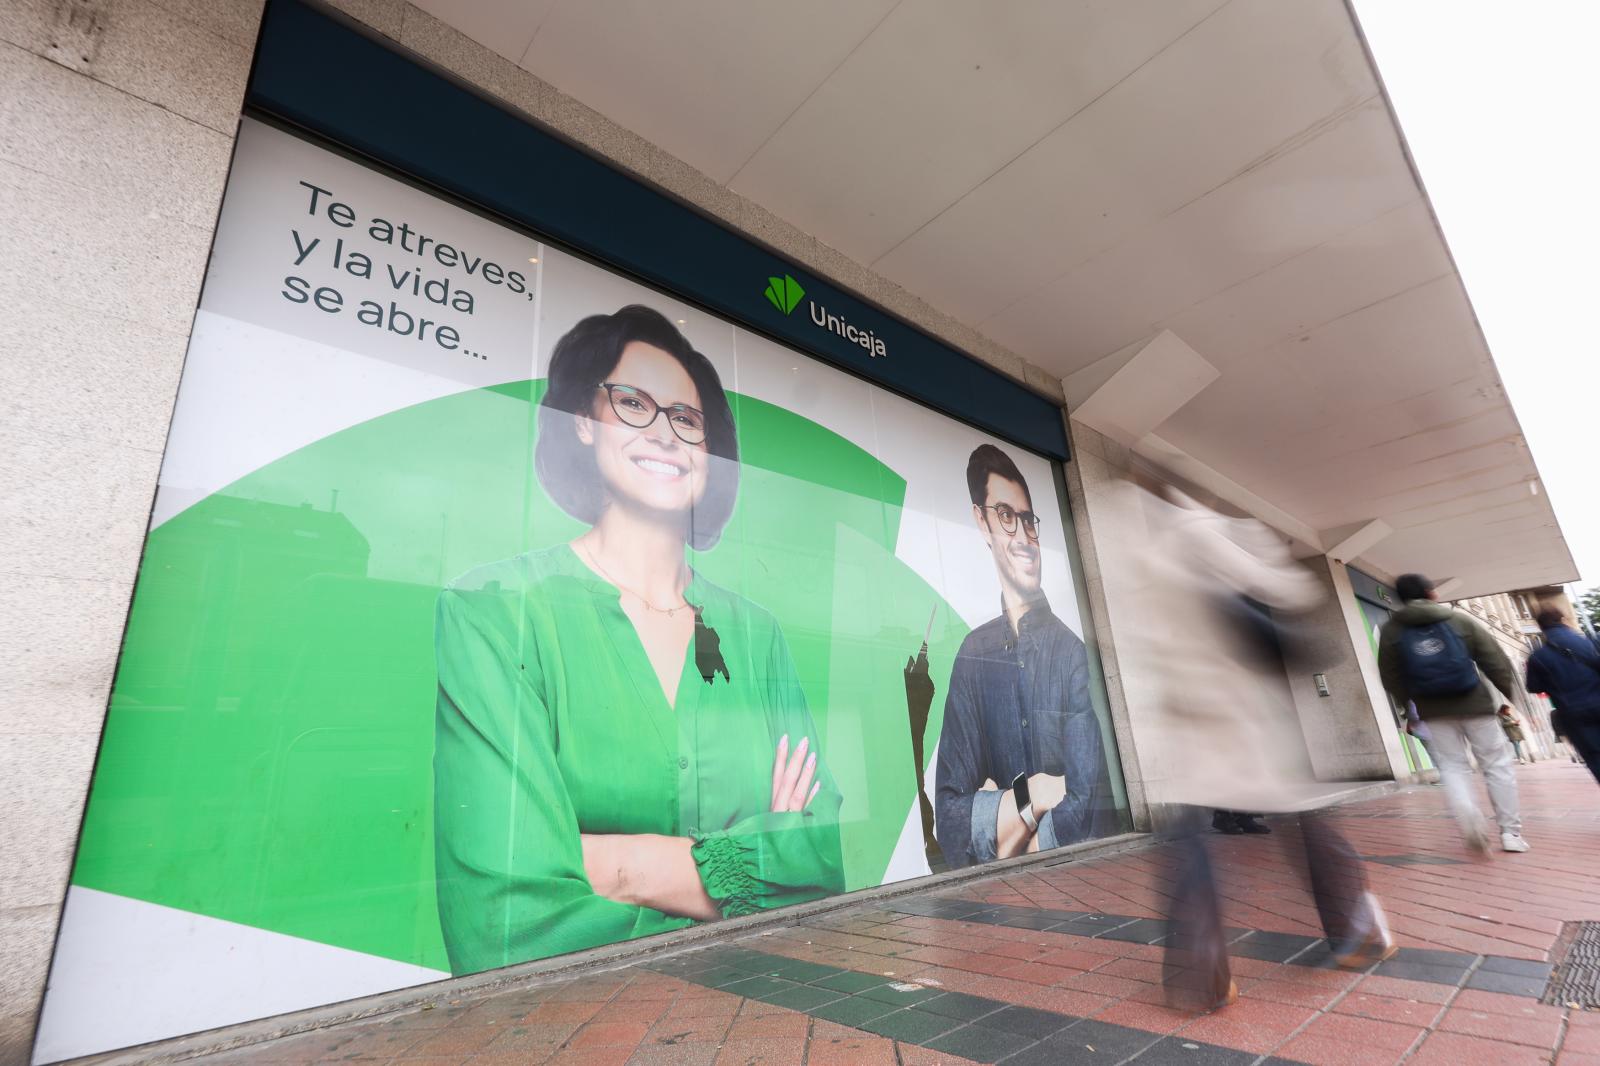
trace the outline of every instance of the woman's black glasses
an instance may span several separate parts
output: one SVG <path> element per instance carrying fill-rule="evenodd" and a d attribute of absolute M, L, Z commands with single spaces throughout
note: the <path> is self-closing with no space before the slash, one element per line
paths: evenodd
<path fill-rule="evenodd" d="M 633 428 L 644 429 L 652 425 L 662 412 L 666 413 L 669 427 L 682 442 L 689 445 L 700 445 L 706 440 L 706 418 L 701 410 L 682 404 L 676 404 L 663 408 L 647 393 L 633 386 L 612 382 L 603 382 L 596 386 L 607 391 L 611 407 L 620 421 Z"/>
<path fill-rule="evenodd" d="M 1030 539 L 1037 541 L 1039 537 L 1040 518 L 1032 511 L 1017 512 L 1007 504 L 998 505 L 982 505 L 983 509 L 993 511 L 1002 529 L 1006 534 L 1011 535 L 1016 532 L 1019 522 Z"/>

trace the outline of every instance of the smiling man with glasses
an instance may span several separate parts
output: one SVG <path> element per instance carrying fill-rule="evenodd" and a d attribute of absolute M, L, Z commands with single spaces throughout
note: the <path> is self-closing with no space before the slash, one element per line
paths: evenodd
<path fill-rule="evenodd" d="M 967 481 L 975 522 L 991 553 L 1001 588 L 1002 613 L 966 636 L 953 667 L 939 744 L 935 803 L 938 841 L 950 866 L 958 867 L 1067 844 L 1110 832 L 1115 822 L 1099 724 L 1090 699 L 1087 655 L 1083 642 L 1053 613 L 1041 587 L 1040 522 L 1023 476 L 1011 457 L 993 445 L 980 445 L 968 459 Z"/>

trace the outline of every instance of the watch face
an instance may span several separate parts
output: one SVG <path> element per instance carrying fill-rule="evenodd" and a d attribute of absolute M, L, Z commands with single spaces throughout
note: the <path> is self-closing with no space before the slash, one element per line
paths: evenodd
<path fill-rule="evenodd" d="M 1030 799 L 1026 774 L 1020 773 L 1012 780 L 1011 789 L 1016 797 L 1019 809 L 1028 804 Z"/>

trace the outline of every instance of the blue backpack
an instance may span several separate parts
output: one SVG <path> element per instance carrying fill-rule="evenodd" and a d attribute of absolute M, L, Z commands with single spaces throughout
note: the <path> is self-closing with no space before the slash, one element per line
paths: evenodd
<path fill-rule="evenodd" d="M 1464 641 L 1448 622 L 1442 620 L 1428 625 L 1403 627 L 1400 642 L 1406 674 L 1413 696 L 1451 696 L 1462 695 L 1475 689 L 1479 683 L 1479 673 Z"/>

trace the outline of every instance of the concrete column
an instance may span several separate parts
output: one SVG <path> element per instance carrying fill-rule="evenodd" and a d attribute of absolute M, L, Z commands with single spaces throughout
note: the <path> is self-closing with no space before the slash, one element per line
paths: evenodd
<path fill-rule="evenodd" d="M 1139 531 L 1124 529 L 1124 517 L 1113 512 L 1108 496 L 1115 483 L 1126 474 L 1129 451 L 1096 431 L 1073 420 L 1068 427 L 1075 458 L 1064 467 L 1090 621 L 1093 627 L 1092 648 L 1098 658 L 1135 829 L 1149 830 L 1150 817 L 1132 707 L 1139 702 L 1140 672 L 1129 678 L 1115 639 L 1120 618 L 1115 601 L 1119 590 L 1107 587 L 1107 570 L 1116 566 L 1108 557 L 1122 545 L 1142 542 Z"/>
<path fill-rule="evenodd" d="M 1351 656 L 1348 663 L 1328 674 L 1334 697 L 1318 701 L 1336 707 L 1326 727 L 1324 739 L 1333 752 L 1320 758 L 1347 771 L 1347 776 L 1409 780 L 1411 775 L 1402 745 L 1400 731 L 1382 685 L 1368 633 L 1368 622 L 1355 595 L 1345 564 L 1326 555 L 1321 562 L 1328 576 L 1331 599 L 1327 607 L 1331 625 L 1342 626 L 1344 643 Z M 1302 689 L 1297 688 L 1297 706 L 1301 706 L 1303 723 L 1307 714 L 1316 715 L 1315 705 L 1301 700 Z M 1307 733 L 1314 755 L 1319 744 Z"/>
<path fill-rule="evenodd" d="M 0 259 L 0 300 L 7 322 L 0 334 L 0 605 L 0 781 L 6 815 L 0 823 L 0 1064 L 25 1062 L 48 965 L 176 388 L 231 153 L 261 0 L 161 4 L 147 0 L 35 0 L 0 5 Z"/>

